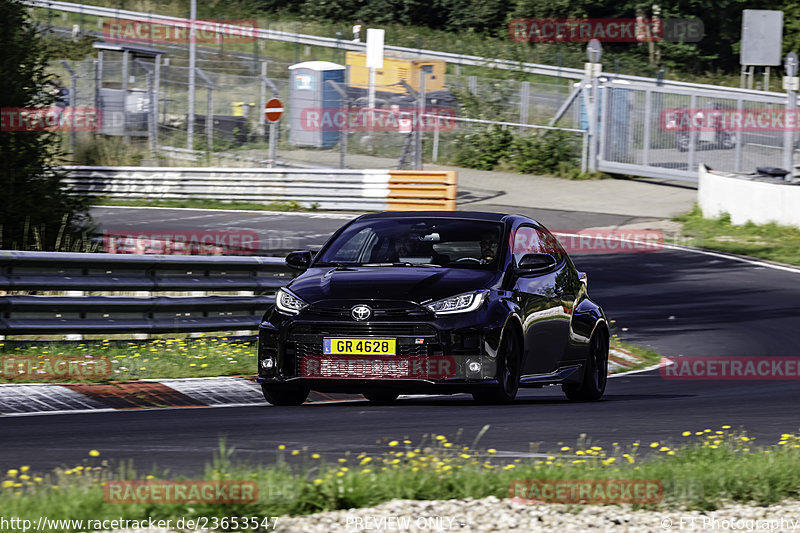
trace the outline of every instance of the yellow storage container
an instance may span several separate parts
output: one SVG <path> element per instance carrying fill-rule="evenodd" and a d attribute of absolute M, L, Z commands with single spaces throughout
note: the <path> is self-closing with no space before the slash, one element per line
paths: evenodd
<path fill-rule="evenodd" d="M 427 76 L 425 90 L 429 92 L 443 90 L 445 85 L 446 64 L 444 60 L 426 58 L 413 55 L 403 56 L 399 55 L 385 56 L 383 68 L 376 71 L 376 92 L 406 93 L 403 86 L 399 84 L 400 80 L 404 80 L 415 90 L 420 90 L 420 72 L 426 72 L 432 74 Z M 366 66 L 366 53 L 347 51 L 346 56 L 346 63 L 349 67 L 350 86 L 368 90 L 369 70 Z"/>

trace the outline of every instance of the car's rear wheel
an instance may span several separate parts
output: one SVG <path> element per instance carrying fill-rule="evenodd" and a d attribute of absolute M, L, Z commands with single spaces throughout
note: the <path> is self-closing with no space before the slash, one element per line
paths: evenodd
<path fill-rule="evenodd" d="M 607 334 L 600 330 L 595 332 L 591 339 L 582 382 L 578 384 L 564 384 L 562 388 L 567 398 L 573 401 L 595 401 L 601 398 L 606 388 L 608 369 L 608 351 L 609 347 Z"/>
<path fill-rule="evenodd" d="M 280 406 L 295 406 L 303 404 L 307 398 L 309 393 L 309 389 L 302 387 L 278 387 L 262 384 L 262 390 L 265 400 L 273 405 Z"/>
<path fill-rule="evenodd" d="M 368 400 L 373 403 L 382 405 L 391 404 L 395 402 L 400 394 L 388 391 L 372 391 L 363 393 L 363 396 Z"/>
<path fill-rule="evenodd" d="M 498 370 L 498 379 L 499 383 L 491 388 L 474 392 L 473 397 L 478 403 L 505 404 L 513 402 L 519 389 L 520 371 L 522 355 L 522 347 L 513 330 L 505 330 L 497 356 Z"/>

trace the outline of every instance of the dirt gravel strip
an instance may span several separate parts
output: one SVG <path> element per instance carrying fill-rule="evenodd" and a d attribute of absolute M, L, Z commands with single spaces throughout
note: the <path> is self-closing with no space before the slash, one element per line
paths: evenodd
<path fill-rule="evenodd" d="M 435 501 L 394 500 L 374 507 L 327 512 L 298 517 L 283 517 L 278 520 L 276 531 L 284 533 L 349 533 L 367 531 L 425 533 L 433 531 L 476 532 L 603 532 L 650 533 L 660 531 L 761 531 L 800 532 L 800 501 L 789 501 L 768 507 L 730 504 L 714 511 L 659 510 L 633 510 L 627 505 L 577 505 L 530 503 L 488 496 L 488 498 Z"/>

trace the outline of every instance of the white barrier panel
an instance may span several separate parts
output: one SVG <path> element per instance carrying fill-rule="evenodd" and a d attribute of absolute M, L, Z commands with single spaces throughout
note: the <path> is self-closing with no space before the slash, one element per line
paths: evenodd
<path fill-rule="evenodd" d="M 266 203 L 295 201 L 307 208 L 315 206 L 322 209 L 373 211 L 396 210 L 454 210 L 457 191 L 455 171 L 406 171 L 384 170 L 211 168 L 205 167 L 109 167 L 63 166 L 68 176 L 63 182 L 74 194 L 118 199 L 178 200 L 189 199 L 209 199 L 232 202 Z"/>
<path fill-rule="evenodd" d="M 800 226 L 800 184 L 785 182 L 781 183 L 774 179 L 754 176 L 722 173 L 709 170 L 703 165 L 699 166 L 698 202 L 704 217 L 717 217 L 724 213 L 729 213 L 733 224 L 743 224 L 749 221 L 758 224 L 773 222 L 783 225 Z"/>

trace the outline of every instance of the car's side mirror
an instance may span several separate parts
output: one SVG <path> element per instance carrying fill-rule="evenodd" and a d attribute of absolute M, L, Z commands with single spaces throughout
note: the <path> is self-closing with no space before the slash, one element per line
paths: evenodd
<path fill-rule="evenodd" d="M 295 251 L 288 254 L 285 261 L 287 266 L 292 269 L 303 271 L 309 268 L 313 255 L 311 251 L 304 250 L 302 251 Z"/>
<path fill-rule="evenodd" d="M 529 253 L 522 256 L 515 270 L 518 275 L 536 274 L 548 272 L 553 269 L 558 263 L 556 259 L 553 255 L 546 253 Z"/>

